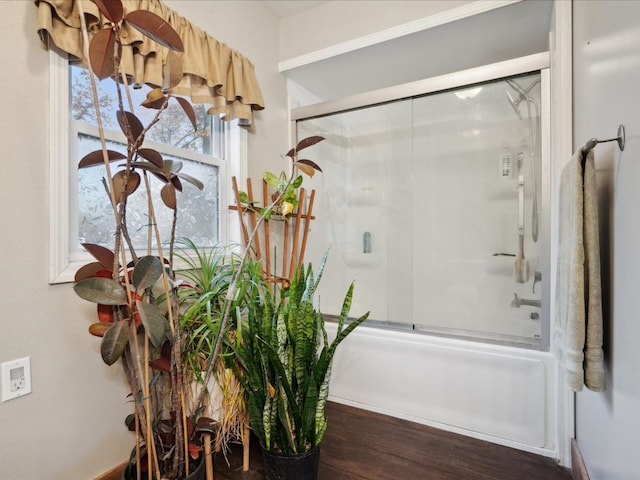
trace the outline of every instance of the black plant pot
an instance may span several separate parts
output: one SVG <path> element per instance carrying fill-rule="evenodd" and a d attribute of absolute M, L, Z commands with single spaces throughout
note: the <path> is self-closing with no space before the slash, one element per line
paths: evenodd
<path fill-rule="evenodd" d="M 317 480 L 320 452 L 320 446 L 318 445 L 309 451 L 301 454 L 285 454 L 272 452 L 262 449 L 263 455 L 265 476 L 266 480 Z"/>
<path fill-rule="evenodd" d="M 196 462 L 191 462 L 191 467 L 190 474 L 187 478 L 187 480 L 205 480 L 206 476 L 206 468 L 203 454 L 199 458 Z M 122 480 L 136 480 L 136 472 L 135 465 L 129 463 L 122 473 Z M 142 479 L 146 479 L 148 478 L 146 473 L 142 473 Z M 195 470 L 193 469 L 195 466 Z"/>

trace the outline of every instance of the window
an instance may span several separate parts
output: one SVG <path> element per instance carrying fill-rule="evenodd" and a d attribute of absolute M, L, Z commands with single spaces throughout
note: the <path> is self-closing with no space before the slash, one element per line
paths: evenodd
<path fill-rule="evenodd" d="M 80 245 L 86 242 L 112 247 L 113 215 L 103 183 L 106 172 L 103 165 L 77 170 L 77 163 L 84 155 L 100 148 L 96 116 L 87 70 L 70 64 L 62 55 L 51 52 L 51 141 L 52 147 L 51 170 L 51 283 L 72 281 L 76 269 L 91 259 Z M 219 242 L 229 241 L 228 188 L 232 174 L 243 178 L 246 135 L 236 122 L 229 123 L 206 114 L 207 106 L 194 104 L 198 125 L 196 133 L 179 104 L 172 100 L 158 123 L 146 134 L 144 146 L 161 152 L 163 159 L 181 163 L 183 172 L 203 182 L 205 186 L 202 191 L 185 182 L 178 199 L 180 211 L 177 229 L 178 237 L 189 237 L 200 247 L 210 247 Z M 104 132 L 108 148 L 125 153 L 124 137 L 115 119 L 117 100 L 113 83 L 106 80 L 97 84 Z M 159 199 L 160 184 L 152 177 L 151 182 L 157 219 L 162 238 L 167 238 L 172 214 Z M 149 87 L 130 89 L 136 116 L 146 125 L 157 111 L 140 107 Z M 147 219 L 142 215 L 128 218 L 134 245 L 145 249 Z M 146 196 L 135 193 L 128 201 L 141 203 L 139 209 L 134 207 L 131 211 L 145 212 Z M 112 174 L 117 171 L 118 161 L 112 164 Z"/>

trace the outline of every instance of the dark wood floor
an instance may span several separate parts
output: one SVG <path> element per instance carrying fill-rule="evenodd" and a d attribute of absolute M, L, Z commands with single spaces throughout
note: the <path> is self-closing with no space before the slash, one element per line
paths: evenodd
<path fill-rule="evenodd" d="M 321 447 L 319 480 L 537 480 L 571 480 L 571 471 L 560 467 L 551 459 L 402 420 L 330 402 L 327 408 L 328 428 Z M 256 440 L 252 438 L 249 472 L 242 472 L 241 446 L 235 446 L 229 458 L 229 467 L 221 455 L 215 458 L 215 480 L 255 480 L 264 478 L 261 454 Z"/>

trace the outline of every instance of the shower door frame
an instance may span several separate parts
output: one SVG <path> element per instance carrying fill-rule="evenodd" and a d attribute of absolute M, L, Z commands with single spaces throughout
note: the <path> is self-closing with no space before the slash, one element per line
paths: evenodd
<path fill-rule="evenodd" d="M 471 87 L 475 85 L 529 73 L 541 73 L 541 105 L 540 112 L 541 134 L 540 138 L 541 146 L 540 166 L 541 180 L 540 210 L 543 221 L 540 226 L 540 255 L 543 277 L 541 292 L 541 305 L 540 351 L 549 351 L 551 326 L 550 313 L 550 288 L 551 280 L 556 274 L 550 270 L 550 151 L 550 56 L 548 51 L 473 68 L 342 98 L 299 107 L 290 110 L 291 136 L 297 142 L 297 122 L 391 102 L 454 89 Z M 525 348 L 536 348 L 536 346 L 518 343 L 517 346 Z M 464 337 L 472 341 L 474 337 Z M 423 333 L 429 333 L 426 329 Z"/>

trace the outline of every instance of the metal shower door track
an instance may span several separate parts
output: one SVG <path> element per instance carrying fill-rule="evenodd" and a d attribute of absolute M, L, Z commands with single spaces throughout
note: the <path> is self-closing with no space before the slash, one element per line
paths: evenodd
<path fill-rule="evenodd" d="M 292 122 L 329 115 L 341 112 L 380 104 L 388 102 L 485 82 L 541 70 L 549 67 L 549 51 L 535 54 L 438 76 L 426 79 L 359 94 L 340 99 L 323 102 L 296 108 L 291 110 L 291 118 Z"/>

